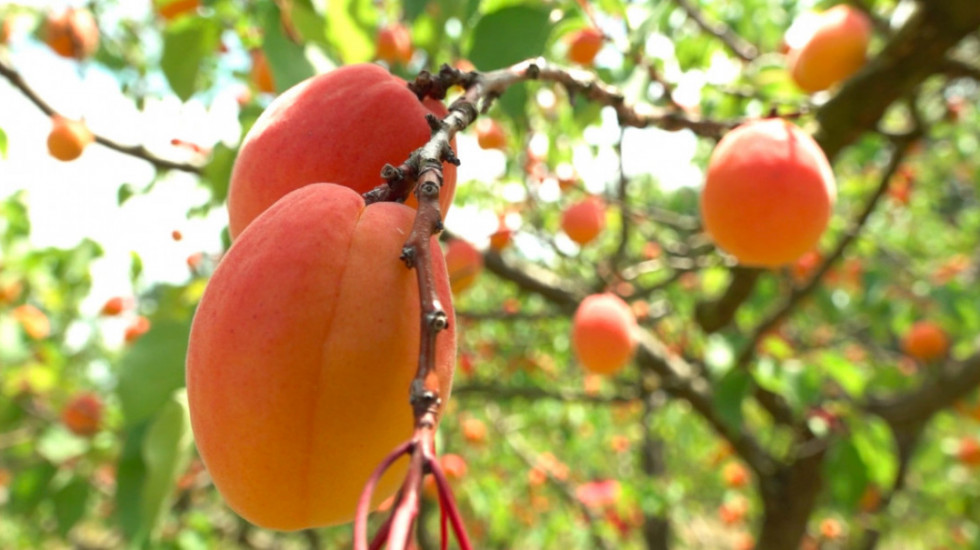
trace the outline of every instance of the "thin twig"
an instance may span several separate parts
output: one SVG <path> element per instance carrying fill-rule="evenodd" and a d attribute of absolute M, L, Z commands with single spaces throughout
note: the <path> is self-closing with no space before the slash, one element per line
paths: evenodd
<path fill-rule="evenodd" d="M 95 142 L 124 154 L 145 160 L 149 162 L 159 169 L 172 169 L 197 174 L 202 173 L 202 166 L 195 164 L 191 164 L 174 161 L 156 156 L 142 145 L 127 145 L 121 144 L 104 136 L 95 134 Z M 26 82 L 17 70 L 0 57 L 0 73 L 44 113 L 50 117 L 62 116 L 52 107 L 32 88 Z"/>
<path fill-rule="evenodd" d="M 689 0 L 673 0 L 699 28 L 721 41 L 731 52 L 744 61 L 753 61 L 758 55 L 758 49 L 753 45 L 735 33 L 729 28 L 721 23 L 709 21 Z"/>

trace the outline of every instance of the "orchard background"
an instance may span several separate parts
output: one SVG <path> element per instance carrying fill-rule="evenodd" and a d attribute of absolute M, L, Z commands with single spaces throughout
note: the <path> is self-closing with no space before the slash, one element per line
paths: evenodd
<path fill-rule="evenodd" d="M 870 17 L 873 29 L 867 65 L 832 89 L 807 95 L 789 77 L 786 52 L 794 20 L 830 2 L 538 1 L 200 0 L 71 2 L 94 15 L 97 44 L 87 33 L 56 45 L 43 21 L 69 6 L 65 1 L 0 4 L 0 450 L 0 548 L 347 548 L 353 543 L 349 524 L 288 534 L 262 530 L 241 520 L 223 504 L 194 450 L 183 397 L 185 352 L 193 310 L 229 241 L 224 203 L 239 140 L 277 93 L 308 77 L 352 62 L 379 62 L 407 80 L 444 64 L 485 73 L 529 60 L 555 70 L 513 84 L 457 141 L 459 184 L 445 227 L 481 251 L 471 286 L 457 289 L 454 305 L 459 347 L 453 397 L 445 406 L 437 444 L 475 547 L 485 548 L 980 548 L 980 165 L 979 160 L 980 5 L 974 0 L 849 2 Z M 812 133 L 833 164 L 839 190 L 831 221 L 816 250 L 784 268 L 743 267 L 710 243 L 697 210 L 704 169 L 715 143 L 731 126 L 773 111 Z M 633 362 L 612 377 L 585 373 L 570 349 L 571 317 L 582 298 L 606 290 L 625 298 L 641 325 Z M 55 161 L 45 145 L 53 114 L 84 120 L 92 132 L 78 160 Z M 588 195 L 601 196 L 605 228 L 581 247 L 561 229 L 562 212 Z M 938 326 L 949 341 L 932 360 L 913 357 L 903 339 L 922 320 Z M 427 500 L 420 516 L 418 547 L 438 548 L 438 514 Z M 585 30 L 601 48 L 591 64 L 572 39 Z"/>

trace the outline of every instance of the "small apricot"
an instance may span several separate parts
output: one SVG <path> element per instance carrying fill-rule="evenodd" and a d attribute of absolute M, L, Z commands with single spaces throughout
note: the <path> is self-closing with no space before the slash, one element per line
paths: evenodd
<path fill-rule="evenodd" d="M 587 244 L 595 239 L 605 227 L 605 204 L 599 197 L 591 196 L 570 206 L 563 213 L 561 219 L 561 227 L 568 237 L 581 246 Z"/>
<path fill-rule="evenodd" d="M 493 118 L 483 118 L 477 119 L 476 126 L 476 132 L 478 144 L 482 149 L 506 149 L 507 141 L 507 137 L 501 124 Z"/>
<path fill-rule="evenodd" d="M 934 322 L 924 320 L 915 323 L 906 334 L 902 341 L 902 348 L 907 355 L 921 361 L 928 362 L 940 359 L 946 355 L 949 345 L 949 340 L 944 330 Z"/>
<path fill-rule="evenodd" d="M 413 54 L 413 49 L 409 30 L 403 23 L 397 22 L 383 27 L 378 30 L 376 48 L 376 57 L 389 65 L 393 65 L 397 63 L 404 65 L 408 63 L 411 59 Z"/>
<path fill-rule="evenodd" d="M 570 61 L 583 65 L 591 65 L 601 48 L 603 40 L 603 36 L 600 31 L 591 27 L 575 30 L 567 37 L 568 51 L 567 56 Z"/>
<path fill-rule="evenodd" d="M 634 352 L 636 345 L 635 335 L 636 323 L 632 310 L 627 303 L 614 294 L 605 293 L 588 296 L 582 301 L 577 309 L 572 322 L 572 347 L 578 359 L 586 370 L 591 373 L 608 375 L 616 373 L 628 363 Z"/>
<path fill-rule="evenodd" d="M 62 161 L 70 161 L 79 157 L 87 146 L 94 142 L 95 137 L 83 120 L 74 120 L 61 117 L 56 115 L 52 117 L 52 128 L 47 139 L 48 152 L 55 158 Z"/>
<path fill-rule="evenodd" d="M 61 413 L 61 421 L 70 431 L 78 436 L 89 437 L 97 433 L 101 425 L 103 410 L 103 403 L 97 395 L 90 393 L 82 393 L 73 397 L 66 405 Z"/>
<path fill-rule="evenodd" d="M 860 69 L 866 63 L 866 53 L 872 32 L 871 22 L 865 13 L 858 9 L 845 4 L 840 4 L 819 15 L 807 40 L 799 47 L 790 50 L 787 61 L 792 78 L 803 91 L 811 93 L 827 89 L 848 78 Z"/>
<path fill-rule="evenodd" d="M 250 55 L 252 63 L 250 70 L 250 79 L 256 89 L 263 93 L 276 93 L 276 88 L 274 79 L 268 59 L 263 51 L 258 49 L 250 50 Z"/>
<path fill-rule="evenodd" d="M 482 270 L 483 266 L 483 256 L 471 243 L 461 239 L 451 239 L 447 245 L 445 257 L 452 293 L 456 295 L 471 287 Z"/>
<path fill-rule="evenodd" d="M 86 9 L 68 7 L 65 11 L 55 14 L 49 14 L 44 22 L 43 35 L 45 43 L 60 56 L 80 60 L 90 57 L 97 51 L 99 43 L 99 30 L 96 22 L 91 12 Z"/>

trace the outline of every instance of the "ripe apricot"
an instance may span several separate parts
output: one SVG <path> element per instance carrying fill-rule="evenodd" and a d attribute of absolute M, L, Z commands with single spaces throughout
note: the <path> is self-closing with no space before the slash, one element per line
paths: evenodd
<path fill-rule="evenodd" d="M 376 45 L 376 57 L 389 65 L 393 65 L 397 63 L 404 65 L 408 63 L 412 58 L 413 50 L 409 29 L 402 23 L 396 22 L 383 27 L 378 31 Z"/>
<path fill-rule="evenodd" d="M 115 316 L 120 314 L 127 306 L 127 301 L 125 298 L 118 296 L 107 299 L 100 311 L 100 314 L 106 316 Z"/>
<path fill-rule="evenodd" d="M 483 267 L 483 261 L 482 254 L 471 244 L 465 240 L 453 238 L 447 244 L 445 257 L 452 293 L 456 295 L 472 286 Z"/>
<path fill-rule="evenodd" d="M 948 337 L 943 329 L 935 323 L 923 320 L 915 323 L 905 335 L 902 342 L 902 348 L 907 355 L 921 361 L 927 362 L 941 359 L 946 355 L 949 345 Z"/>
<path fill-rule="evenodd" d="M 276 93 L 276 88 L 272 72 L 267 58 L 263 51 L 258 49 L 250 50 L 251 64 L 249 76 L 256 89 L 263 93 Z"/>
<path fill-rule="evenodd" d="M 62 161 L 70 161 L 79 157 L 87 146 L 95 141 L 94 135 L 88 128 L 84 121 L 68 119 L 57 115 L 52 117 L 52 128 L 47 139 L 48 152 L 55 158 Z"/>
<path fill-rule="evenodd" d="M 591 196 L 570 206 L 563 213 L 561 219 L 561 227 L 568 237 L 581 246 L 587 244 L 596 238 L 605 227 L 605 204 L 599 197 Z"/>
<path fill-rule="evenodd" d="M 507 142 L 507 138 L 503 128 L 499 122 L 491 118 L 479 118 L 476 123 L 476 132 L 478 145 L 484 149 L 506 149 Z"/>
<path fill-rule="evenodd" d="M 845 4 L 840 4 L 819 15 L 808 38 L 801 46 L 790 51 L 787 59 L 791 77 L 803 91 L 811 93 L 827 89 L 851 76 L 865 64 L 866 54 L 872 31 L 872 27 L 867 15 L 858 9 Z"/>
<path fill-rule="evenodd" d="M 191 13 L 197 10 L 200 5 L 200 0 L 154 0 L 153 3 L 157 13 L 166 21 L 170 21 L 175 19 L 180 16 Z"/>
<path fill-rule="evenodd" d="M 97 395 L 89 393 L 80 393 L 73 397 L 65 406 L 61 414 L 61 421 L 70 431 L 79 436 L 88 437 L 97 433 L 101 425 L 103 410 L 103 403 Z"/>
<path fill-rule="evenodd" d="M 504 216 L 500 216 L 498 228 L 489 238 L 489 248 L 495 251 L 499 252 L 509 246 L 513 237 L 513 230 L 508 227 Z"/>
<path fill-rule="evenodd" d="M 970 466 L 980 466 L 980 442 L 975 438 L 969 436 L 965 436 L 960 439 L 957 451 L 957 458 L 963 465 Z"/>
<path fill-rule="evenodd" d="M 778 119 L 764 119 L 743 124 L 725 135 L 715 148 L 709 160 L 706 181 L 701 196 L 701 214 L 707 232 L 718 246 L 735 256 L 744 266 L 774 267 L 790 263 L 814 247 L 826 228 L 836 196 L 836 186 L 831 168 L 824 153 L 811 137 L 789 122 Z"/>
<path fill-rule="evenodd" d="M 139 316 L 124 330 L 124 339 L 126 343 L 131 343 L 137 340 L 145 334 L 151 327 L 150 321 L 145 317 Z"/>
<path fill-rule="evenodd" d="M 45 43 L 60 56 L 79 60 L 87 58 L 94 54 L 98 48 L 99 40 L 99 32 L 97 24 L 91 12 L 86 9 L 68 7 L 65 11 L 55 14 L 49 14 L 44 23 L 43 30 L 43 35 Z"/>
<path fill-rule="evenodd" d="M 420 102 L 402 80 L 374 64 L 360 64 L 342 67 L 306 80 L 284 92 L 273 101 L 252 127 L 244 139 L 232 171 L 228 200 L 230 234 L 234 239 L 260 213 L 290 191 L 314 182 L 332 182 L 349 187 L 361 194 L 383 182 L 379 174 L 386 163 L 397 165 L 407 159 L 410 153 L 428 141 L 431 132 L 424 116 L 429 112 L 443 118 L 448 112 L 440 102 L 430 99 Z M 456 167 L 447 163 L 444 167 L 444 185 L 440 195 L 440 205 L 444 216 L 452 201 L 456 183 Z M 408 205 L 416 203 L 414 197 L 409 197 Z"/>
<path fill-rule="evenodd" d="M 723 467 L 722 476 L 726 485 L 731 488 L 741 488 L 747 486 L 749 479 L 749 474 L 747 469 L 741 464 L 737 462 L 729 462 Z"/>
<path fill-rule="evenodd" d="M 603 36 L 600 31 L 591 27 L 575 30 L 567 37 L 568 51 L 567 56 L 570 61 L 583 65 L 591 65 L 602 46 Z"/>
<path fill-rule="evenodd" d="M 473 444 L 481 444 L 486 442 L 487 438 L 487 430 L 486 426 L 481 420 L 474 418 L 466 418 L 461 425 L 463 434 L 466 441 Z"/>
<path fill-rule="evenodd" d="M 615 506 L 619 500 L 621 489 L 619 481 L 611 479 L 587 482 L 580 485 L 574 491 L 576 499 L 585 506 L 591 508 L 602 508 Z"/>
<path fill-rule="evenodd" d="M 407 392 L 416 371 L 420 338 L 420 304 L 415 273 L 398 260 L 415 215 L 413 209 L 390 201 L 366 206 L 358 193 L 335 184 L 312 184 L 290 193 L 257 218 L 237 239 L 217 267 L 201 299 L 190 332 L 186 371 L 191 420 L 197 446 L 219 491 L 230 506 L 249 521 L 267 528 L 292 530 L 351 521 L 360 492 L 376 465 L 397 445 L 410 437 L 413 423 Z M 455 351 L 454 321 L 437 338 L 435 379 L 444 404 L 449 399 Z M 432 240 L 434 279 L 443 308 L 452 307 L 448 278 L 437 240 Z M 374 503 L 379 503 L 395 491 L 405 468 L 403 462 L 381 479 Z"/>
<path fill-rule="evenodd" d="M 572 335 L 572 347 L 578 359 L 587 371 L 596 374 L 614 374 L 624 367 L 631 358 L 636 346 L 634 331 L 637 323 L 631 309 L 623 300 L 614 294 L 604 293 L 588 296 L 580 303 L 573 318 Z"/>

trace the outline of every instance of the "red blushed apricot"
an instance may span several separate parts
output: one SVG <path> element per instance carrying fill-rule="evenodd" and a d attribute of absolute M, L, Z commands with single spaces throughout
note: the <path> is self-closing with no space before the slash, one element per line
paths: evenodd
<path fill-rule="evenodd" d="M 825 154 L 811 137 L 789 122 L 779 119 L 766 119 L 746 123 L 726 134 L 713 151 L 709 161 L 706 180 L 701 196 L 701 212 L 706 230 L 717 245 L 733 255 L 745 266 L 774 267 L 793 262 L 816 245 L 828 223 L 836 196 L 835 179 Z"/>
<path fill-rule="evenodd" d="M 802 90 L 811 93 L 824 90 L 846 79 L 859 70 L 866 63 L 866 53 L 872 32 L 871 22 L 865 13 L 854 7 L 842 4 L 834 7 L 821 14 L 812 33 L 802 46 L 789 52 L 788 63 L 792 78 Z"/>
<path fill-rule="evenodd" d="M 913 325 L 903 339 L 902 346 L 905 353 L 911 357 L 926 362 L 942 359 L 947 353 L 949 345 L 949 340 L 944 330 L 938 325 L 930 321 L 919 321 Z"/>
<path fill-rule="evenodd" d="M 615 295 L 605 293 L 588 296 L 580 304 L 573 318 L 572 337 L 572 347 L 578 359 L 589 372 L 597 374 L 614 374 L 624 367 L 632 357 L 637 344 L 633 332 L 636 327 L 636 321 L 631 309 L 622 299 Z"/>
<path fill-rule="evenodd" d="M 451 239 L 447 245 L 445 257 L 452 293 L 456 295 L 472 286 L 483 267 L 483 256 L 471 243 L 461 239 Z"/>
<path fill-rule="evenodd" d="M 568 207 L 563 213 L 561 219 L 561 228 L 568 236 L 572 240 L 581 246 L 587 244 L 596 238 L 605 226 L 605 206 L 602 200 L 597 197 L 589 197 Z"/>
<path fill-rule="evenodd" d="M 228 198 L 230 235 L 235 238 L 258 215 L 290 191 L 311 183 L 328 181 L 349 187 L 359 193 L 367 192 L 383 182 L 379 174 L 386 163 L 397 165 L 407 159 L 410 153 L 428 141 L 431 133 L 424 116 L 430 112 L 441 118 L 448 114 L 443 104 L 430 98 L 421 103 L 402 80 L 374 64 L 360 64 L 342 67 L 328 73 L 310 78 L 282 93 L 259 118 L 244 139 L 233 169 Z M 443 188 L 440 194 L 440 205 L 444 216 L 447 212 L 455 192 L 456 167 L 445 163 Z M 406 203 L 416 204 L 413 196 Z"/>
<path fill-rule="evenodd" d="M 64 425 L 76 435 L 88 437 L 97 433 L 100 428 L 103 414 L 103 404 L 100 398 L 94 394 L 88 393 L 82 393 L 73 397 L 62 410 L 61 419 Z"/>
<path fill-rule="evenodd" d="M 197 447 L 220 493 L 234 510 L 258 526 L 288 531 L 351 521 L 360 492 L 376 465 L 397 445 L 411 437 L 413 421 L 407 393 L 417 367 L 420 332 L 420 308 L 416 275 L 398 259 L 416 212 L 398 203 L 365 204 L 358 193 L 335 184 L 312 184 L 288 194 L 260 216 L 235 241 L 214 272 L 197 310 L 190 333 L 186 372 L 191 419 Z M 449 399 L 455 351 L 454 321 L 437 339 L 435 380 L 444 403 Z M 443 308 L 452 311 L 448 277 L 437 240 L 432 239 L 434 278 Z M 373 503 L 381 502 L 395 491 L 404 471 L 404 461 L 382 478 Z"/>

